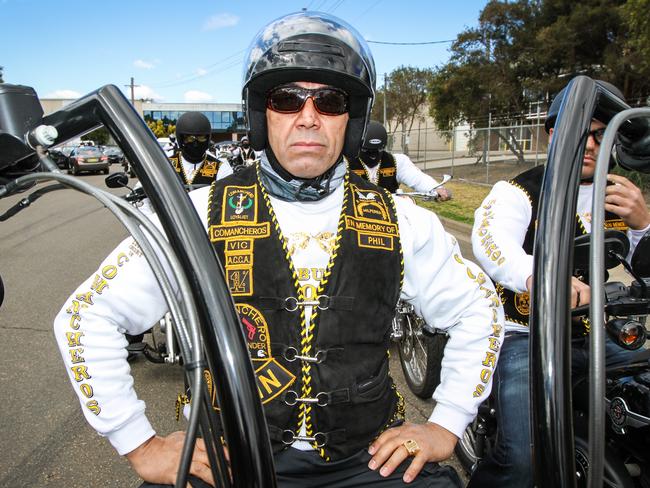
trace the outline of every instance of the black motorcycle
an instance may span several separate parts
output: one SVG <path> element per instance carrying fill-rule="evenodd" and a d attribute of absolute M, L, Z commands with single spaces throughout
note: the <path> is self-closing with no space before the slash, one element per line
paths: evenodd
<path fill-rule="evenodd" d="M 624 366 L 606 368 L 606 399 L 607 423 L 604 468 L 604 486 L 621 488 L 650 487 L 650 349 L 639 353 L 634 363 Z M 638 244 L 630 263 L 626 262 L 624 258 L 630 248 L 626 235 L 617 231 L 607 231 L 605 236 L 606 254 L 605 268 L 610 269 L 622 263 L 635 279 L 630 286 L 614 281 L 605 283 L 605 301 L 606 329 L 608 337 L 618 345 L 629 350 L 637 350 L 643 347 L 648 337 L 645 322 L 650 309 L 650 233 L 646 234 Z M 495 403 L 491 396 L 480 407 L 476 418 L 466 429 L 454 450 L 467 474 L 471 474 L 482 459 L 489 455 L 495 444 L 497 431 Z M 587 477 L 589 470 L 587 433 L 588 403 L 588 382 L 585 375 L 574 378 L 572 390 L 575 439 L 576 483 L 579 488 L 587 486 Z M 589 255 L 589 235 L 576 238 L 574 256 L 574 275 L 584 276 L 588 267 Z M 588 310 L 588 306 L 572 310 L 572 317 L 582 317 Z"/>

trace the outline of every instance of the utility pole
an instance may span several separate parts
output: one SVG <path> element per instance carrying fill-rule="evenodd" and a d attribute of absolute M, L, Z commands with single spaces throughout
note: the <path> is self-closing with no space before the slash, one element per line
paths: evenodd
<path fill-rule="evenodd" d="M 539 165 L 538 164 L 539 158 L 539 143 L 540 121 L 540 107 L 541 101 L 536 101 L 537 107 L 537 112 L 536 135 L 535 140 L 536 138 L 535 151 L 535 166 Z"/>
<path fill-rule="evenodd" d="M 131 77 L 130 79 L 131 81 L 129 85 L 125 85 L 125 87 L 130 87 L 131 98 L 131 102 L 134 107 L 135 105 L 134 100 L 135 102 L 134 95 L 134 89 L 135 87 L 139 87 L 141 85 L 135 85 L 134 82 L 134 77 Z"/>
<path fill-rule="evenodd" d="M 386 102 L 387 96 L 387 75 L 388 74 L 384 73 L 384 86 L 383 107 L 383 123 L 384 127 L 386 127 L 387 109 L 387 100 Z"/>

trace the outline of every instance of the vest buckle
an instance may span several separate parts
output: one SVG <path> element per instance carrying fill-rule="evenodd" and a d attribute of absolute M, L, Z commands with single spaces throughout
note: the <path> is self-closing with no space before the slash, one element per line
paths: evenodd
<path fill-rule="evenodd" d="M 290 445 L 296 441 L 300 441 L 315 442 L 317 447 L 324 447 L 327 441 L 327 434 L 319 432 L 312 436 L 303 436 L 297 435 L 291 430 L 288 429 L 283 431 L 281 436 L 282 442 L 286 445 Z"/>
<path fill-rule="evenodd" d="M 325 359 L 327 355 L 327 350 L 318 350 L 315 356 L 307 356 L 299 355 L 297 350 L 293 347 L 288 347 L 284 353 L 284 359 L 290 362 L 292 362 L 298 359 L 302 361 L 316 363 L 322 363 Z"/>
<path fill-rule="evenodd" d="M 298 402 L 312 404 L 316 404 L 317 406 L 324 407 L 328 405 L 330 398 L 330 394 L 325 392 L 319 392 L 316 396 L 312 398 L 308 397 L 298 397 L 298 393 L 292 390 L 288 390 L 284 396 L 284 401 L 286 405 L 292 406 L 297 404 Z"/>
<path fill-rule="evenodd" d="M 316 307 L 320 310 L 328 310 L 330 303 L 330 297 L 326 295 L 320 295 L 314 300 L 308 300 L 300 301 L 295 297 L 288 297 L 284 299 L 284 307 L 286 311 L 292 312 L 296 311 L 300 307 L 304 307 L 309 306 Z"/>

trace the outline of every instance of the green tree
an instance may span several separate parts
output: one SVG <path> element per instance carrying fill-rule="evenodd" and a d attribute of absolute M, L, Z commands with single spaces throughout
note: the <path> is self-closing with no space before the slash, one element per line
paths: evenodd
<path fill-rule="evenodd" d="M 429 88 L 429 101 L 430 113 L 440 130 L 451 130 L 460 123 L 467 122 L 477 128 L 499 125 L 511 125 L 520 119 L 522 110 L 527 107 L 531 94 L 526 91 L 524 81 L 530 78 L 531 66 L 530 54 L 535 48 L 534 34 L 530 31 L 537 9 L 536 2 L 519 1 L 510 3 L 490 1 L 481 13 L 478 27 L 466 30 L 459 35 L 451 47 L 452 54 L 449 62 L 436 70 Z M 523 150 L 513 130 L 493 131 L 517 157 L 523 163 Z"/>
<path fill-rule="evenodd" d="M 88 141 L 93 141 L 97 145 L 106 145 L 110 138 L 110 134 L 105 127 L 101 127 L 89 133 L 88 133 L 81 137 L 81 140 Z"/>
<path fill-rule="evenodd" d="M 0 83 L 4 83 L 3 74 L 4 67 L 2 66 L 0 66 Z"/>
<path fill-rule="evenodd" d="M 433 74 L 432 69 L 424 69 L 402 66 L 391 72 L 387 79 L 388 83 L 377 94 L 374 107 L 371 115 L 373 119 L 383 122 L 383 105 L 385 96 L 387 115 L 387 132 L 394 134 L 400 127 L 402 131 L 402 146 L 408 155 L 408 146 L 405 142 L 415 121 L 421 114 L 421 110 L 427 100 L 428 90 Z"/>
<path fill-rule="evenodd" d="M 529 111 L 532 102 L 543 100 L 547 102 L 574 76 L 581 74 L 611 82 L 620 87 L 628 99 L 647 95 L 650 90 L 650 23 L 648 12 L 650 0 L 526 0 L 504 1 L 491 0 L 480 14 L 478 27 L 464 30 L 452 45 L 450 61 L 437 69 L 430 91 L 430 111 L 440 129 L 450 129 L 463 120 L 478 128 L 487 126 L 490 116 L 493 125 L 512 125 L 520 121 L 522 113 Z M 522 162 L 523 154 L 512 132 L 498 131 L 498 135 Z"/>
<path fill-rule="evenodd" d="M 629 0 L 619 9 L 624 27 L 623 31 L 626 35 L 622 48 L 617 59 L 622 61 L 621 69 L 624 74 L 621 85 L 626 96 L 641 105 L 649 105 L 648 95 L 650 88 L 650 0 Z"/>

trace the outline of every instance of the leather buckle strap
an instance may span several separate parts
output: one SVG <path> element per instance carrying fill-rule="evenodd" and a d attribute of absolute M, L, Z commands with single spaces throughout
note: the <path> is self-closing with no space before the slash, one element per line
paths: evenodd
<path fill-rule="evenodd" d="M 305 436 L 297 435 L 293 430 L 287 429 L 281 432 L 280 440 L 286 445 L 290 445 L 296 441 L 316 442 L 316 447 L 322 448 L 329 443 L 339 443 L 344 442 L 348 439 L 345 433 L 345 429 L 341 429 L 325 433 L 321 432 L 317 432 L 312 436 Z"/>
<path fill-rule="evenodd" d="M 320 407 L 324 407 L 341 403 L 348 403 L 350 400 L 350 396 L 349 389 L 346 388 L 329 392 L 320 392 L 314 397 L 299 397 L 297 392 L 289 389 L 284 395 L 284 400 L 285 404 L 292 406 L 298 403 L 305 403 L 314 404 Z"/>
<path fill-rule="evenodd" d="M 299 355 L 297 349 L 291 346 L 284 349 L 283 355 L 286 360 L 290 362 L 297 360 L 308 362 L 316 363 L 318 364 L 324 362 L 327 356 L 327 350 L 318 350 L 315 356 L 309 356 Z"/>
<path fill-rule="evenodd" d="M 330 309 L 335 310 L 351 311 L 353 309 L 355 297 L 319 295 L 316 299 L 302 301 L 295 297 L 288 297 L 284 298 L 274 297 L 260 297 L 259 302 L 260 308 L 264 310 L 279 310 L 283 309 L 293 313 L 301 307 L 311 306 L 316 307 L 320 310 L 326 310 Z"/>

